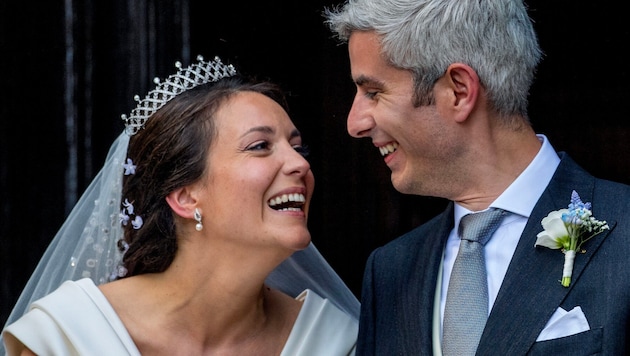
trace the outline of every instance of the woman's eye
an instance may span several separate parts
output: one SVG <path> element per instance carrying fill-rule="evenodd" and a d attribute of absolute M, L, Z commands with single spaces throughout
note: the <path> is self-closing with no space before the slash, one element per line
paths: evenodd
<path fill-rule="evenodd" d="M 308 146 L 304 145 L 297 145 L 293 146 L 296 152 L 297 152 L 304 157 L 306 157 L 310 154 L 310 150 Z"/>
<path fill-rule="evenodd" d="M 265 141 L 262 141 L 248 146 L 246 150 L 251 151 L 256 151 L 265 150 L 269 148 L 269 143 Z"/>

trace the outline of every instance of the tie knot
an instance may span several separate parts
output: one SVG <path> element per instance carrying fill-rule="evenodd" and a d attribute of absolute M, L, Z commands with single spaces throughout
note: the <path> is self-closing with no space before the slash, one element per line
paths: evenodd
<path fill-rule="evenodd" d="M 471 213 L 466 215 L 460 220 L 459 231 L 460 238 L 466 240 L 474 242 L 478 242 L 485 245 L 497 228 L 505 215 L 505 211 L 501 209 L 492 208 L 486 211 L 478 213 Z"/>

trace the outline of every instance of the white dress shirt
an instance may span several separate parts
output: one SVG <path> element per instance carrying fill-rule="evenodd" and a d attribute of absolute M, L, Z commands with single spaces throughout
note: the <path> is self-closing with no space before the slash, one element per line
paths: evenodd
<path fill-rule="evenodd" d="M 541 148 L 533 160 L 528 166 L 506 190 L 489 206 L 502 209 L 510 213 L 503 220 L 498 228 L 485 247 L 485 256 L 488 281 L 489 311 L 491 310 L 508 267 L 522 233 L 532 210 L 550 181 L 560 161 L 559 157 L 544 135 L 537 135 L 542 144 Z M 451 271 L 459 249 L 460 239 L 457 234 L 459 223 L 462 217 L 471 211 L 455 203 L 454 212 L 454 227 L 449 236 L 444 253 L 441 286 L 438 283 L 438 288 L 440 308 L 440 321 L 443 317 L 446 298 Z M 535 242 L 533 239 L 531 243 L 533 248 Z"/>

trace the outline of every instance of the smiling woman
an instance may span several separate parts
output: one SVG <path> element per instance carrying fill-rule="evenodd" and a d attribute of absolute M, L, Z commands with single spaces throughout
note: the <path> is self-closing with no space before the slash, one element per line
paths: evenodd
<path fill-rule="evenodd" d="M 310 234 L 307 228 L 307 215 L 314 187 L 314 178 L 308 162 L 302 155 L 302 139 L 283 107 L 268 96 L 255 91 L 243 91 L 231 94 L 216 112 L 214 123 L 218 134 L 211 144 L 204 178 L 190 188 L 190 193 L 199 198 L 199 207 L 204 214 L 213 217 L 207 222 L 214 236 L 221 236 L 213 243 L 226 243 L 227 246 L 210 246 L 208 250 L 221 251 L 232 248 L 235 241 L 251 251 L 251 259 L 259 261 L 254 266 L 269 264 L 273 267 L 279 263 L 276 256 L 284 259 L 296 250 L 305 248 L 310 241 Z M 270 256 L 257 250 L 260 243 L 285 246 L 284 253 L 278 254 L 278 248 L 270 249 Z M 303 197 L 305 201 L 293 206 L 299 209 L 286 209 L 290 194 L 294 199 Z M 281 200 L 281 209 L 273 209 L 270 205 L 271 201 Z"/>
<path fill-rule="evenodd" d="M 285 355 L 323 354 L 330 355 L 354 355 L 357 330 L 358 301 L 311 243 L 307 219 L 314 188 L 314 178 L 300 134 L 288 115 L 284 96 L 276 85 L 244 78 L 218 59 L 206 62 L 199 58 L 199 63 L 175 73 L 146 96 L 125 120 L 126 130 L 114 144 L 106 164 L 53 241 L 14 309 L 3 335 L 10 356 L 29 350 L 37 354 L 200 354 L 211 353 Z M 32 332 L 36 323 L 42 332 Z"/>

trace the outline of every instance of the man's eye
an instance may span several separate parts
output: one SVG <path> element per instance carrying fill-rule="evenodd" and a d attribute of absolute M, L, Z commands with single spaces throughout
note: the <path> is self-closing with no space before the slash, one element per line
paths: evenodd
<path fill-rule="evenodd" d="M 373 99 L 377 94 L 379 92 L 373 91 L 371 92 L 367 92 L 365 93 L 365 97 L 370 98 L 368 99 Z"/>
<path fill-rule="evenodd" d="M 306 157 L 310 154 L 310 150 L 308 146 L 304 145 L 295 145 L 297 146 L 293 146 L 296 152 L 297 152 L 304 157 Z"/>

